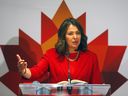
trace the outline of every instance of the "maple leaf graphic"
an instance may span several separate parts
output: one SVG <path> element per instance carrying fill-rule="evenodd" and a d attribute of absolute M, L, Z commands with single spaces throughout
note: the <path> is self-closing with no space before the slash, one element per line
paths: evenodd
<path fill-rule="evenodd" d="M 128 46 L 111 46 L 113 45 L 109 46 L 108 43 L 108 30 L 107 30 L 104 32 L 99 36 L 88 44 L 88 48 L 97 54 L 99 63 L 100 70 L 102 74 L 103 79 L 106 84 L 111 84 L 111 93 L 113 93 L 115 91 L 123 84 L 128 80 L 119 73 L 118 72 L 119 67 L 121 63 L 121 61 L 123 57 L 125 51 L 127 47 Z"/>
<path fill-rule="evenodd" d="M 36 64 L 41 58 L 44 52 L 45 53 L 49 48 L 53 47 L 56 42 L 57 38 L 57 30 L 64 19 L 69 17 L 73 17 L 71 13 L 66 5 L 64 1 L 63 1 L 52 20 L 42 13 L 41 16 L 41 44 L 39 44 L 31 38 L 20 29 L 19 32 L 19 45 L 1 45 L 1 48 L 5 58 L 7 65 L 10 71 L 0 78 L 0 81 L 3 83 L 14 92 L 17 94 L 18 94 L 18 86 L 19 82 L 30 82 L 34 80 L 25 80 L 21 78 L 20 77 L 18 73 L 17 66 L 17 60 L 16 55 L 17 53 L 21 55 L 28 63 L 28 67 L 30 67 Z M 108 43 L 108 30 L 107 30 L 104 32 L 99 36 L 88 44 L 88 48 L 92 51 L 96 53 L 98 57 L 100 70 L 102 74 L 104 82 L 107 83 L 111 84 L 112 89 L 112 93 L 122 85 L 127 79 L 121 75 L 118 71 L 122 58 L 126 49 L 126 46 L 109 46 Z M 77 19 L 81 24 L 84 29 L 85 35 L 86 33 L 86 15 L 85 13 L 78 18 Z M 39 78 L 39 82 L 41 80 L 47 81 L 48 78 L 46 73 L 46 76 Z"/>
<path fill-rule="evenodd" d="M 7 45 L 1 46 L 1 48 L 3 52 L 7 65 L 9 69 L 9 72 L 5 74 L 5 75 L 0 78 L 1 82 L 2 82 L 13 91 L 13 92 L 18 93 L 18 86 L 19 82 L 21 82 L 22 81 L 20 77 L 19 76 L 17 68 L 17 61 L 18 61 L 16 57 L 16 55 L 17 53 L 21 55 L 21 57 L 27 61 L 29 65 L 27 66 L 31 67 L 32 66 L 41 58 L 42 54 L 42 50 L 39 44 L 38 44 L 28 36 L 21 30 L 19 30 L 20 35 L 19 40 L 19 45 Z"/>
<path fill-rule="evenodd" d="M 18 73 L 17 66 L 17 61 L 18 61 L 16 57 L 16 54 L 20 54 L 20 56 L 24 58 L 21 59 L 25 59 L 27 61 L 28 65 L 28 67 L 31 67 L 35 65 L 41 58 L 43 54 L 43 52 L 40 44 L 39 44 L 31 38 L 20 29 L 19 30 L 19 45 L 1 45 L 1 48 L 5 58 L 7 65 L 9 69 L 9 72 L 5 74 L 5 75 L 0 78 L 1 83 L 2 82 L 10 89 L 15 93 L 18 94 L 19 89 L 18 87 L 19 83 L 24 82 L 31 82 L 35 80 L 29 80 L 28 80 L 24 78 L 21 78 Z M 53 20 L 48 19 L 42 12 L 42 15 L 41 15 L 44 21 L 42 23 L 42 31 L 46 32 L 45 37 L 42 35 L 42 42 L 44 42 L 48 39 L 50 39 L 48 38 L 54 34 L 50 34 L 47 32 L 52 32 L 53 30 L 53 33 L 56 32 L 57 28 L 55 26 L 54 28 L 53 22 L 50 22 Z M 47 74 L 42 77 L 37 79 L 35 79 L 41 82 L 42 80 L 43 82 L 47 81 L 48 77 L 48 74 L 46 73 Z M 49 30 L 49 27 L 47 30 L 47 26 L 52 26 Z M 45 30 L 43 29 L 44 27 L 45 29 Z M 11 78 L 13 79 L 8 79 Z"/>

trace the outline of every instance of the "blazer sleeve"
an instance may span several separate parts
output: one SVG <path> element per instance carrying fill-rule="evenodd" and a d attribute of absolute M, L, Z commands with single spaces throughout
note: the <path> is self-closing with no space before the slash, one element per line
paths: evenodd
<path fill-rule="evenodd" d="M 36 79 L 41 77 L 47 73 L 45 72 L 48 72 L 49 61 L 48 60 L 48 54 L 46 53 L 39 62 L 39 63 L 35 65 L 31 68 L 30 67 L 31 75 L 30 79 Z"/>

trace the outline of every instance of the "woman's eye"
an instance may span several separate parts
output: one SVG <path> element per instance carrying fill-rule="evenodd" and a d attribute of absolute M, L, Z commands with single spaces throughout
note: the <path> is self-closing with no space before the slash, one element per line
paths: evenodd
<path fill-rule="evenodd" d="M 67 33 L 67 35 L 74 35 L 72 34 L 74 33 L 71 32 Z"/>
<path fill-rule="evenodd" d="M 82 34 L 78 31 L 74 32 L 68 32 L 67 35 L 74 35 L 74 34 L 78 35 Z"/>
<path fill-rule="evenodd" d="M 76 33 L 77 34 L 81 34 L 78 30 Z"/>

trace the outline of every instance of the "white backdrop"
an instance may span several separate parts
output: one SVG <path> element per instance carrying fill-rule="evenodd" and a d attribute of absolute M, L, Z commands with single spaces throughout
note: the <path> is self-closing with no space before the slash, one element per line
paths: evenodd
<path fill-rule="evenodd" d="M 116 45 L 123 46 L 121 45 L 128 46 L 128 10 L 127 12 L 128 6 L 128 0 L 64 0 L 71 12 L 73 16 L 73 17 L 77 18 L 78 17 L 82 14 L 86 12 L 87 17 L 86 18 L 87 22 L 85 23 L 87 24 L 86 31 L 87 29 L 88 42 L 89 42 L 95 38 L 107 29 L 109 30 L 108 36 L 109 40 L 109 45 Z M 17 45 L 18 43 L 19 32 L 19 28 L 23 30 L 27 34 L 40 44 L 42 42 L 40 41 L 41 35 L 40 37 L 41 28 L 40 24 L 41 18 L 41 12 L 42 12 L 52 19 L 63 0 L 0 0 L 0 45 Z M 124 77 L 128 78 L 128 73 L 127 69 L 128 63 L 128 47 L 123 57 L 119 71 Z M 8 69 L 2 52 L 0 48 L 0 76 L 2 76 L 8 72 Z M 128 94 L 127 90 L 128 88 L 128 82 L 124 83 L 119 89 L 112 94 L 112 96 L 127 96 Z M 0 95 L 5 96 L 15 96 L 15 93 L 14 93 L 10 90 L 1 82 L 0 83 Z M 14 40 L 10 40 L 15 37 L 17 38 Z"/>

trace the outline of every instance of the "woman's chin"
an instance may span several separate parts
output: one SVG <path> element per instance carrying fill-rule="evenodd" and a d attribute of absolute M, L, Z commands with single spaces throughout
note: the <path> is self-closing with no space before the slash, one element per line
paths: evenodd
<path fill-rule="evenodd" d="M 72 51 L 75 51 L 79 48 L 76 46 L 71 46 L 73 47 L 69 49 Z"/>

